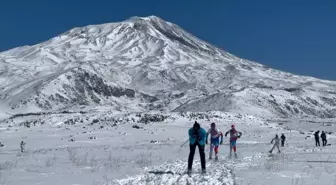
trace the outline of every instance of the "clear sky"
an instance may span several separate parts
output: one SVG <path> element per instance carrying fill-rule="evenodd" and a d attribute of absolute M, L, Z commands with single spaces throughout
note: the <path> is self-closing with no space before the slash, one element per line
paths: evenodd
<path fill-rule="evenodd" d="M 336 80 L 336 0 L 330 0 L 289 0 L 208 0 L 5 0 L 0 2 L 0 52 L 18 46 L 35 44 L 42 42 L 74 27 L 111 22 L 121 21 L 133 16 L 144 16 L 155 15 L 180 26 L 194 35 L 215 45 L 237 56 L 264 64 L 273 68 L 298 74 L 312 76 L 325 79 Z"/>

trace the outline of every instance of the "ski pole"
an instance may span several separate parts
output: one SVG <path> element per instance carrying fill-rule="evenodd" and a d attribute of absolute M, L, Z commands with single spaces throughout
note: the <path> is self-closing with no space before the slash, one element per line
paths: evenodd
<path fill-rule="evenodd" d="M 182 148 L 185 144 L 187 144 L 188 141 L 189 143 L 189 139 L 181 145 Z"/>

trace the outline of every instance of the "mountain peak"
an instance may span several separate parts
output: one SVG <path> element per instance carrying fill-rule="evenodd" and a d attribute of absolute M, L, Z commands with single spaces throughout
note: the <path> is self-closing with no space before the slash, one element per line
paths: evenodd
<path fill-rule="evenodd" d="M 201 58 L 205 57 L 220 56 L 231 59 L 233 56 L 192 35 L 177 25 L 166 21 L 157 16 L 151 15 L 152 16 L 142 17 L 135 16 L 120 22 L 97 25 L 91 25 L 73 29 L 61 35 L 50 40 L 46 44 L 54 46 L 55 45 L 68 43 L 71 48 L 81 48 L 85 47 L 97 50 L 102 50 L 112 52 L 116 55 L 121 52 L 126 52 L 126 49 L 130 43 L 133 43 L 131 50 L 137 50 L 137 52 L 127 51 L 133 53 L 143 53 L 143 55 L 137 55 L 143 57 L 147 56 L 151 52 L 150 56 L 154 53 L 163 56 L 166 52 L 173 53 L 179 53 L 182 51 L 186 51 L 190 54 L 202 56 Z M 76 51 L 80 51 L 77 49 L 72 49 Z M 155 49 L 151 48 L 155 45 Z"/>
<path fill-rule="evenodd" d="M 135 16 L 131 17 L 125 21 L 129 20 L 127 21 L 137 21 L 141 20 L 146 21 L 156 21 L 163 22 L 161 21 L 167 22 L 161 18 L 154 15 L 150 15 L 152 16 L 141 17 L 139 16 Z"/>
<path fill-rule="evenodd" d="M 5 107 L 7 112 L 18 113 L 30 111 L 32 106 L 38 111 L 61 110 L 68 107 L 106 105 L 111 105 L 117 109 L 124 108 L 128 110 L 151 110 L 204 111 L 215 110 L 236 111 L 254 114 L 287 116 L 296 114 L 321 116 L 336 116 L 335 83 L 328 82 L 310 78 L 295 76 L 268 68 L 256 63 L 241 59 L 219 49 L 185 31 L 179 26 L 164 20 L 156 16 L 133 17 L 121 22 L 87 26 L 73 29 L 52 39 L 37 45 L 17 48 L 7 52 L 0 53 L 0 82 L 0 107 Z"/>

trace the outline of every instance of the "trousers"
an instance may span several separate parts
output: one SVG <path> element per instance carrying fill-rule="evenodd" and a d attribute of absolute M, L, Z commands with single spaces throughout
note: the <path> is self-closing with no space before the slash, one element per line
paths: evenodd
<path fill-rule="evenodd" d="M 198 145 L 200 157 L 201 161 L 201 165 L 202 169 L 206 170 L 205 157 L 205 146 L 202 146 L 197 142 L 191 145 L 190 146 L 190 151 L 188 161 L 188 170 L 191 170 L 192 169 L 193 161 L 195 153 L 196 148 Z"/>

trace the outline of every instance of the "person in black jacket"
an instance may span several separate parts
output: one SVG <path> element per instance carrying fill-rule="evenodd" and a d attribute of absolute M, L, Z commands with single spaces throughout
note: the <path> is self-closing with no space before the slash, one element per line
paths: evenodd
<path fill-rule="evenodd" d="M 319 141 L 320 138 L 319 133 L 320 131 L 319 130 L 315 132 L 314 135 L 315 137 L 316 147 L 320 146 L 320 139 Z"/>
<path fill-rule="evenodd" d="M 322 130 L 321 137 L 323 145 L 324 146 L 328 145 L 327 144 L 327 140 L 326 133 L 323 131 Z"/>
<path fill-rule="evenodd" d="M 286 138 L 284 134 L 282 134 L 281 137 L 281 147 L 284 147 L 285 142 Z"/>

